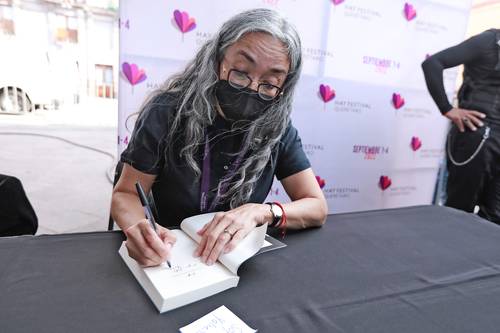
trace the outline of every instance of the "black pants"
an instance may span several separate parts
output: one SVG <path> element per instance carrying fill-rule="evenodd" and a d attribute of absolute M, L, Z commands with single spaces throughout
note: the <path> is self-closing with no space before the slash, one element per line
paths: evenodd
<path fill-rule="evenodd" d="M 457 166 L 453 164 L 448 155 L 448 168 L 447 197 L 446 206 L 448 206 L 469 212 L 473 211 L 476 205 L 480 207 L 479 214 L 480 216 L 495 223 L 500 224 L 500 125 L 493 125 L 489 124 L 490 130 L 490 136 L 486 141 L 483 147 L 472 161 L 462 166 Z M 456 162 L 461 162 L 467 160 L 476 150 L 481 141 L 485 131 L 485 127 L 479 129 L 475 132 L 467 131 L 461 134 L 454 125 L 450 131 L 448 139 L 450 146 L 451 154 Z"/>

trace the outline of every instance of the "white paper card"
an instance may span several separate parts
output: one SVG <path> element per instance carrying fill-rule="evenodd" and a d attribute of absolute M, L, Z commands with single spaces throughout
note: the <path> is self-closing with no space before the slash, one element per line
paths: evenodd
<path fill-rule="evenodd" d="M 190 324 L 179 329 L 181 333 L 218 333 L 222 332 L 227 333 L 253 333 L 258 331 L 251 328 L 226 307 L 223 305 L 211 312 Z"/>

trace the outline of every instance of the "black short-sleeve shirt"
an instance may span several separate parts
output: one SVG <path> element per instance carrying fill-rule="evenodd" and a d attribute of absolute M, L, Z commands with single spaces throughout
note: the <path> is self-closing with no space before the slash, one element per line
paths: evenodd
<path fill-rule="evenodd" d="M 178 226 L 183 219 L 200 213 L 200 180 L 180 156 L 180 152 L 183 147 L 182 131 L 171 140 L 173 142 L 167 142 L 170 128 L 177 111 L 177 105 L 178 99 L 170 93 L 166 93 L 152 99 L 143 110 L 137 121 L 129 144 L 121 156 L 121 162 L 129 164 L 139 171 L 157 176 L 153 185 L 152 191 L 158 215 L 158 223 L 167 226 Z M 296 129 L 289 123 L 284 134 L 272 153 L 271 158 L 255 186 L 249 202 L 262 203 L 268 195 L 275 175 L 280 180 L 310 167 L 310 164 L 303 150 L 300 138 Z M 211 190 L 208 196 L 209 202 L 213 199 L 220 179 L 225 176 L 241 146 L 243 134 L 228 133 L 231 124 L 219 115 L 213 124 L 207 128 L 211 146 L 210 171 L 210 186 Z M 220 211 L 229 210 L 229 202 L 222 202 L 213 210 Z M 198 164 L 202 170 L 203 146 L 195 157 Z M 169 159 L 165 159 L 165 149 L 168 145 L 171 154 Z"/>

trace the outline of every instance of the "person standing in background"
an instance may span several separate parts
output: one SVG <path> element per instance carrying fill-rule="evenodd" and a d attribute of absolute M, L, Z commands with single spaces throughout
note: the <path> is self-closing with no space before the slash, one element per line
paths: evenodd
<path fill-rule="evenodd" d="M 500 225 L 500 29 L 490 29 L 472 37 L 457 45 L 446 49 L 428 58 L 421 64 L 429 92 L 442 114 L 453 122 L 448 137 L 446 149 L 448 170 L 447 197 L 446 206 L 472 212 L 477 204 L 480 209 L 478 215 Z M 453 107 L 448 101 L 443 82 L 443 70 L 464 64 L 463 83 L 458 93 L 458 107 Z"/>

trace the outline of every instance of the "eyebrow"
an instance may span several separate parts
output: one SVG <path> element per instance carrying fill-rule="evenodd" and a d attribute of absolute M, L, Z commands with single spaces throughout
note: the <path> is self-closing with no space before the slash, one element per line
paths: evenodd
<path fill-rule="evenodd" d="M 256 61 L 250 54 L 243 50 L 238 50 L 237 54 L 241 55 L 246 58 L 249 62 L 255 65 L 256 63 Z M 284 69 L 279 67 L 272 67 L 269 71 L 275 74 L 282 74 L 286 75 L 287 73 L 288 72 Z"/>

